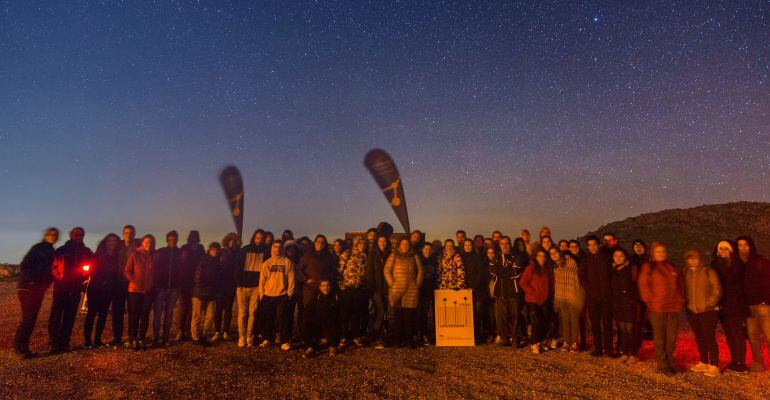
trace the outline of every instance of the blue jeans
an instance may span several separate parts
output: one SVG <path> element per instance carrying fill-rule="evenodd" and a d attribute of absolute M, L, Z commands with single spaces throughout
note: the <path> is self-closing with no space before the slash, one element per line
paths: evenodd
<path fill-rule="evenodd" d="M 174 289 L 159 289 L 156 294 L 154 306 L 153 325 L 153 338 L 156 342 L 162 338 L 166 342 L 169 338 L 169 334 L 171 325 L 173 318 L 173 311 L 176 304 L 179 293 L 179 291 Z M 163 327 L 162 336 L 160 330 L 161 314 L 163 314 Z"/>

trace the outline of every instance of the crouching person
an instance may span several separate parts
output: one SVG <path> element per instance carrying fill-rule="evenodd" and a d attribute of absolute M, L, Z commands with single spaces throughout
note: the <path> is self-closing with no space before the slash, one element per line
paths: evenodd
<path fill-rule="evenodd" d="M 289 298 L 294 294 L 295 284 L 294 263 L 284 255 L 281 241 L 274 241 L 271 246 L 271 257 L 262 264 L 259 285 L 260 303 L 264 310 L 262 323 L 264 340 L 259 347 L 264 348 L 269 347 L 275 339 L 275 333 L 279 333 L 281 344 L 281 349 L 286 351 L 291 349 L 290 336 L 290 324 L 292 323 Z"/>
<path fill-rule="evenodd" d="M 221 271 L 220 258 L 220 254 L 221 246 L 215 242 L 209 245 L 208 254 L 201 259 L 198 263 L 195 270 L 192 297 L 192 318 L 191 335 L 193 340 L 202 345 L 207 345 L 207 336 L 213 329 L 215 305 L 215 297 L 219 280 L 219 275 Z"/>
<path fill-rule="evenodd" d="M 301 330 L 305 335 L 304 339 L 308 347 L 303 356 L 307 358 L 311 357 L 315 354 L 319 347 L 318 343 L 321 339 L 325 339 L 328 346 L 329 355 L 332 356 L 336 354 L 339 340 L 340 306 L 337 294 L 331 291 L 331 284 L 329 280 L 321 280 L 318 287 L 319 291 L 315 297 L 307 303 L 304 309 L 305 314 L 303 320 L 306 326 Z"/>

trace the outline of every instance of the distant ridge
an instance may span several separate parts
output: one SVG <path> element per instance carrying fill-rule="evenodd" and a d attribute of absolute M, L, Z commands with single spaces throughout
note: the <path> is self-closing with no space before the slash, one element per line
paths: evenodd
<path fill-rule="evenodd" d="M 660 241 L 668 246 L 670 259 L 681 266 L 683 252 L 693 247 L 708 255 L 708 261 L 717 241 L 723 239 L 734 239 L 741 235 L 749 235 L 755 240 L 760 253 L 770 257 L 770 203 L 758 202 L 735 202 L 723 204 L 706 205 L 685 209 L 673 209 L 639 215 L 604 225 L 580 238 L 582 244 L 586 236 L 593 234 L 601 235 L 606 232 L 613 232 L 618 236 L 621 245 L 631 252 L 631 243 L 638 238 L 645 240 L 648 244 L 654 241 Z"/>

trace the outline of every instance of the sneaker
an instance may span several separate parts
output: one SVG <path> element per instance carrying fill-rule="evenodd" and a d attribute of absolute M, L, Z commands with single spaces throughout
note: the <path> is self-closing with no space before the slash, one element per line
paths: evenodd
<path fill-rule="evenodd" d="M 101 341 L 95 341 L 93 345 L 93 346 L 95 349 L 99 349 L 105 347 L 105 343 L 104 345 Z"/>
<path fill-rule="evenodd" d="M 287 342 L 288 343 L 283 343 L 280 348 L 283 351 L 287 351 L 292 349 L 292 345 L 291 344 Z"/>
<path fill-rule="evenodd" d="M 718 366 L 714 365 L 706 365 L 707 369 L 703 372 L 704 375 L 710 377 L 716 377 L 720 375 L 720 370 Z"/>
<path fill-rule="evenodd" d="M 533 344 L 531 347 L 532 353 L 535 354 L 540 354 L 541 352 L 540 345 L 538 344 Z"/>
<path fill-rule="evenodd" d="M 315 353 L 315 351 L 312 347 L 308 347 L 305 351 L 302 356 L 304 358 L 312 358 Z"/>
<path fill-rule="evenodd" d="M 330 347 L 328 351 L 329 356 L 331 357 L 336 355 L 337 354 L 337 350 L 333 347 Z"/>
<path fill-rule="evenodd" d="M 604 355 L 605 354 L 601 351 L 599 350 L 595 350 L 590 353 L 590 355 L 593 357 L 600 357 Z"/>
<path fill-rule="evenodd" d="M 431 344 L 430 340 L 427 336 L 423 336 L 422 339 L 422 344 L 425 346 L 429 346 Z"/>
<path fill-rule="evenodd" d="M 382 339 L 378 339 L 375 344 L 374 347 L 376 349 L 385 349 L 386 346 L 384 341 Z"/>
<path fill-rule="evenodd" d="M 554 349 L 554 350 L 558 348 L 558 341 L 555 339 L 554 339 L 550 341 L 550 349 Z"/>
<path fill-rule="evenodd" d="M 503 340 L 501 336 L 497 335 L 494 341 L 495 344 L 503 344 Z"/>
<path fill-rule="evenodd" d="M 93 349 L 94 347 L 90 340 L 86 340 L 83 345 L 83 349 Z"/>
<path fill-rule="evenodd" d="M 246 345 L 249 349 L 250 348 L 254 347 L 254 339 L 251 337 L 250 337 L 246 339 Z"/>
<path fill-rule="evenodd" d="M 124 344 L 123 343 L 121 339 L 114 339 L 114 340 L 110 342 L 107 346 L 108 347 L 116 347 L 114 348 L 120 347 Z"/>
<path fill-rule="evenodd" d="M 353 340 L 353 344 L 357 347 L 361 347 L 363 346 L 363 342 L 358 338 L 354 338 Z"/>
<path fill-rule="evenodd" d="M 263 349 L 268 347 L 272 345 L 271 341 L 267 340 L 264 340 L 259 346 L 259 348 Z"/>
<path fill-rule="evenodd" d="M 579 346 L 577 343 L 573 343 L 570 347 L 570 352 L 576 353 L 580 353 L 580 351 L 581 351 Z"/>
<path fill-rule="evenodd" d="M 755 373 L 760 373 L 765 371 L 765 369 L 763 365 L 759 362 L 755 362 L 757 361 L 753 362 L 749 368 L 749 371 Z"/>
<path fill-rule="evenodd" d="M 701 362 L 698 363 L 690 368 L 690 370 L 697 373 L 701 373 L 706 371 L 708 370 L 710 366 Z"/>
<path fill-rule="evenodd" d="M 227 341 L 231 339 L 230 335 L 226 332 L 225 331 L 222 335 L 222 339 L 225 341 Z"/>
<path fill-rule="evenodd" d="M 213 342 L 219 341 L 221 338 L 221 336 L 219 332 L 215 332 L 215 334 L 211 337 L 210 341 Z"/>
<path fill-rule="evenodd" d="M 569 344 L 565 342 L 561 347 L 560 350 L 563 352 L 569 352 L 570 350 L 570 346 Z"/>
<path fill-rule="evenodd" d="M 246 347 L 247 343 L 245 339 L 246 338 L 239 338 L 238 343 L 238 347 L 241 348 Z"/>
<path fill-rule="evenodd" d="M 618 362 L 622 364 L 626 364 L 630 357 L 624 354 L 617 359 Z"/>

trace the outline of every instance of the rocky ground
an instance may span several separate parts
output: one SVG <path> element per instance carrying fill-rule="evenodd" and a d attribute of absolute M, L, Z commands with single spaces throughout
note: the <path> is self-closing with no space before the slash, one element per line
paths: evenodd
<path fill-rule="evenodd" d="M 488 345 L 472 348 L 446 348 L 424 347 L 417 350 L 362 348 L 331 358 L 325 355 L 309 360 L 303 359 L 299 350 L 284 353 L 277 349 L 239 351 L 232 341 L 205 349 L 186 343 L 159 350 L 137 352 L 121 349 L 78 350 L 55 356 L 44 355 L 33 360 L 17 361 L 10 350 L 18 314 L 13 282 L 0 283 L 0 356 L 0 399 L 129 398 L 383 398 L 490 399 L 521 398 L 544 399 L 555 398 L 628 399 L 673 398 L 724 399 L 770 399 L 770 374 L 728 373 L 714 379 L 690 372 L 685 368 L 695 361 L 696 354 L 691 333 L 683 329 L 677 359 L 679 374 L 672 378 L 655 373 L 651 344 L 646 344 L 641 353 L 642 362 L 629 367 L 621 366 L 611 359 L 595 359 L 584 353 L 576 355 L 557 352 L 535 355 L 527 351 Z M 47 300 L 33 338 L 33 351 L 45 352 L 47 307 L 51 300 Z M 72 344 L 81 344 L 83 316 L 79 314 Z M 722 360 L 726 363 L 727 351 L 722 342 Z"/>

